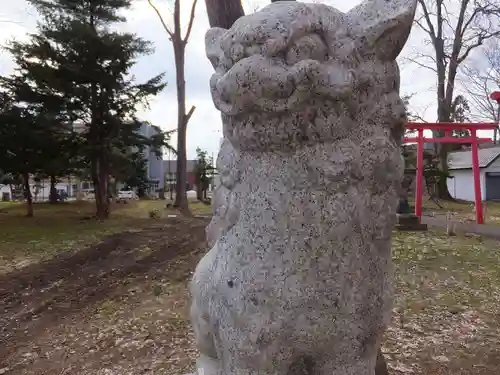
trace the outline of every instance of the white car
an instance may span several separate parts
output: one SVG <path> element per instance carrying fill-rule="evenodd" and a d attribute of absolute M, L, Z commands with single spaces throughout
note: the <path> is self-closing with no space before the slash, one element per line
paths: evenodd
<path fill-rule="evenodd" d="M 138 197 L 135 192 L 131 190 L 126 190 L 128 191 L 119 191 L 118 194 L 117 198 L 121 200 L 129 200 L 138 199 Z"/>
<path fill-rule="evenodd" d="M 197 195 L 197 192 L 194 190 L 188 190 L 186 193 L 187 198 L 190 199 L 196 199 Z"/>

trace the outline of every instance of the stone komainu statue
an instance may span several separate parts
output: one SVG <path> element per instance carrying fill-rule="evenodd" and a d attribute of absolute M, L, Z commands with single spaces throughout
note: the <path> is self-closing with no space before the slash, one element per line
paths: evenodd
<path fill-rule="evenodd" d="M 400 146 L 405 120 L 405 107 L 399 95 L 399 70 L 395 60 L 407 40 L 415 12 L 416 0 L 369 0 L 345 14 L 327 5 L 280 1 L 240 19 L 228 30 L 216 28 L 209 30 L 206 38 L 207 54 L 216 71 L 210 82 L 214 103 L 223 115 L 224 139 L 217 162 L 220 183 L 214 198 L 214 217 L 206 231 L 211 249 L 197 266 L 191 286 L 193 299 L 191 313 L 197 344 L 201 354 L 198 364 L 200 375 L 373 375 L 382 334 L 390 318 L 392 302 L 391 236 L 404 167 Z"/>

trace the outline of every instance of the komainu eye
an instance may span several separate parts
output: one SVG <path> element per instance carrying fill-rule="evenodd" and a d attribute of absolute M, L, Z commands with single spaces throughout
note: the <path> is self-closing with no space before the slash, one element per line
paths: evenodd
<path fill-rule="evenodd" d="M 305 36 L 304 36 L 292 43 L 291 47 L 288 50 L 286 56 L 286 61 L 288 65 L 293 65 L 301 61 L 310 59 L 320 61 L 325 61 L 327 57 L 328 53 L 327 47 L 319 34 L 310 34 Z"/>

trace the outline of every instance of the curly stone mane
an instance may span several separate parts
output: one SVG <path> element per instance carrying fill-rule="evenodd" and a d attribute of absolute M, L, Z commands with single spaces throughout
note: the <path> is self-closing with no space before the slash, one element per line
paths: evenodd
<path fill-rule="evenodd" d="M 230 30 L 213 28 L 206 34 L 207 54 L 215 69 L 210 85 L 215 107 L 221 111 L 224 127 L 224 138 L 217 166 L 220 175 L 214 201 L 213 220 L 206 231 L 211 245 L 233 225 L 238 216 L 237 202 L 231 192 L 238 180 L 238 153 L 247 151 L 278 152 L 293 151 L 300 144 L 331 142 L 350 144 L 352 139 L 366 139 L 356 147 L 372 153 L 382 139 L 394 141 L 395 148 L 400 142 L 406 117 L 405 106 L 399 95 L 399 69 L 395 60 L 378 57 L 373 45 L 369 46 L 365 40 L 351 37 L 359 25 L 349 22 L 348 15 L 322 4 L 278 3 L 237 21 Z M 289 13 L 280 12 L 279 7 L 289 7 Z"/>

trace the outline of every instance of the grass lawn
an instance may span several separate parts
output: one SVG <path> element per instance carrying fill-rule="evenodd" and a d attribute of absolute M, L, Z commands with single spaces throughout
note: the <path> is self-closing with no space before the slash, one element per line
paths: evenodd
<path fill-rule="evenodd" d="M 440 201 L 439 203 L 443 208 L 438 207 L 435 203 L 428 199 L 424 198 L 423 205 L 423 211 L 424 215 L 439 216 L 445 217 L 448 213 L 451 214 L 453 220 L 465 222 L 475 222 L 475 208 L 473 202 L 453 201 Z M 487 224 L 500 224 L 500 202 L 483 202 L 485 222 Z M 414 207 L 414 201 L 409 203 Z"/>
<path fill-rule="evenodd" d="M 396 269 L 395 276 L 396 296 L 393 322 L 387 334 L 385 350 L 389 355 L 395 374 L 495 374 L 500 366 L 500 242 L 479 237 L 450 237 L 439 231 L 431 231 L 422 233 L 396 233 L 393 244 L 393 253 Z"/>
<path fill-rule="evenodd" d="M 83 201 L 64 203 L 53 205 L 46 203 L 36 203 L 34 209 L 36 215 L 32 218 L 25 217 L 26 209 L 25 204 L 6 202 L 0 202 L 0 274 L 6 273 L 13 268 L 19 268 L 38 261 L 49 258 L 61 252 L 75 251 L 94 243 L 109 235 L 125 231 L 138 230 L 152 224 L 148 214 L 157 208 L 162 218 L 176 212 L 165 209 L 166 201 L 154 200 L 142 200 L 124 204 L 115 204 L 112 208 L 111 218 L 103 223 L 88 218 L 94 213 L 96 203 Z M 199 202 L 192 202 L 191 209 L 194 214 L 206 214 L 211 212 L 211 207 Z"/>
<path fill-rule="evenodd" d="M 196 354 L 189 319 L 190 300 L 187 283 L 197 262 L 206 250 L 204 227 L 209 219 L 194 219 L 167 224 L 167 220 L 152 220 L 147 213 L 157 207 L 164 217 L 174 212 L 163 209 L 166 201 L 140 201 L 114 207 L 112 218 L 104 223 L 80 219 L 93 212 L 93 204 L 84 202 L 58 205 L 39 204 L 35 208 L 35 219 L 24 218 L 24 207 L 12 204 L 0 206 L 6 213 L 0 214 L 0 267 L 0 273 L 65 252 L 74 252 L 111 234 L 129 230 L 147 228 L 125 236 L 115 249 L 99 259 L 76 265 L 72 270 L 53 277 L 49 271 L 33 273 L 34 280 L 45 280 L 46 284 L 22 289 L 0 301 L 5 307 L 0 313 L 0 324 L 4 321 L 7 347 L 13 348 L 3 362 L 0 348 L 0 363 L 4 362 L 13 375 L 37 375 L 42 373 L 95 374 L 183 374 L 192 370 Z M 393 255 L 395 270 L 395 298 L 393 318 L 383 343 L 392 375 L 497 375 L 500 367 L 500 241 L 474 236 L 447 236 L 443 231 L 431 230 L 427 232 L 394 232 Z M 208 214 L 211 207 L 193 203 L 191 207 L 196 214 Z M 446 208 L 468 213 L 466 204 L 454 203 Z M 3 281 L 9 285 L 18 285 L 18 279 Z"/>

